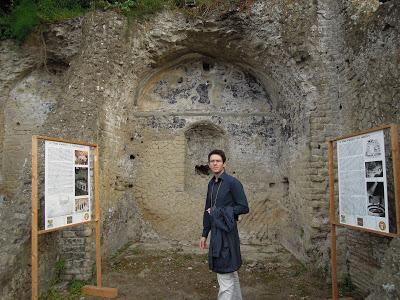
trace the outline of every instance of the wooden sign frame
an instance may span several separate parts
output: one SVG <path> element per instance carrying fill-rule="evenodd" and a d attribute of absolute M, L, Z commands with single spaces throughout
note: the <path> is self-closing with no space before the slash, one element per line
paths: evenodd
<path fill-rule="evenodd" d="M 82 292 L 89 295 L 93 295 L 108 298 L 116 298 L 118 294 L 118 290 L 115 288 L 108 288 L 102 287 L 101 256 L 101 238 L 100 231 L 101 227 L 100 192 L 100 177 L 99 154 L 99 148 L 97 144 L 88 143 L 84 142 L 43 136 L 32 135 L 32 193 L 31 197 L 32 205 L 32 217 L 31 240 L 32 253 L 31 256 L 32 264 L 31 268 L 32 284 L 32 300 L 38 300 L 38 241 L 39 235 L 58 230 L 80 225 L 95 222 L 96 238 L 96 272 L 97 286 L 91 286 L 87 285 L 82 288 Z M 95 220 L 87 221 L 67 225 L 56 228 L 44 230 L 39 230 L 38 221 L 38 144 L 39 140 L 59 142 L 94 147 L 94 189 L 95 211 Z"/>
<path fill-rule="evenodd" d="M 399 146 L 398 135 L 398 125 L 394 124 L 384 125 L 355 133 L 339 137 L 328 141 L 328 167 L 329 181 L 330 209 L 329 216 L 331 228 L 331 265 L 332 287 L 332 299 L 338 299 L 337 275 L 336 230 L 336 226 L 339 226 L 360 231 L 374 233 L 380 235 L 392 237 L 400 237 L 400 181 L 399 183 L 400 176 Z M 373 132 L 385 130 L 390 128 L 392 154 L 394 186 L 394 198 L 396 210 L 396 226 L 397 230 L 396 233 L 391 233 L 381 232 L 345 224 L 341 224 L 336 217 L 334 176 L 334 166 L 333 153 L 334 143 L 341 140 Z"/>

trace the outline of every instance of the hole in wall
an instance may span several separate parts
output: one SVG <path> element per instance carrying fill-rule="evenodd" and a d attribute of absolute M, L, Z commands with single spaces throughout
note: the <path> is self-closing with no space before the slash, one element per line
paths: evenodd
<path fill-rule="evenodd" d="M 195 169 L 196 174 L 209 175 L 209 169 L 208 165 L 197 165 L 196 164 Z"/>
<path fill-rule="evenodd" d="M 203 62 L 203 70 L 206 72 L 210 71 L 210 69 L 211 67 L 209 63 L 205 62 Z"/>
<path fill-rule="evenodd" d="M 270 182 L 269 185 L 269 187 L 274 187 L 275 185 L 275 183 L 274 182 Z"/>
<path fill-rule="evenodd" d="M 52 59 L 48 59 L 47 62 L 47 68 L 51 74 L 61 74 L 67 70 L 68 70 L 69 66 L 70 66 L 69 63 L 65 62 L 66 61 Z"/>
<path fill-rule="evenodd" d="M 135 159 L 135 157 L 132 153 L 129 157 L 131 160 Z"/>
<path fill-rule="evenodd" d="M 207 160 L 207 154 L 213 149 L 226 149 L 226 144 L 224 131 L 218 126 L 208 121 L 204 120 L 193 124 L 185 131 L 185 140 L 186 138 L 185 153 L 184 190 L 194 194 L 203 193 L 203 187 L 199 184 L 199 180 L 204 182 L 205 185 L 208 181 L 208 176 L 211 173 L 208 167 Z"/>
<path fill-rule="evenodd" d="M 342 109 L 342 105 L 340 103 L 339 107 L 340 111 Z"/>
<path fill-rule="evenodd" d="M 385 31 L 391 28 L 393 28 L 395 27 L 390 24 L 386 23 L 383 28 L 382 31 Z"/>

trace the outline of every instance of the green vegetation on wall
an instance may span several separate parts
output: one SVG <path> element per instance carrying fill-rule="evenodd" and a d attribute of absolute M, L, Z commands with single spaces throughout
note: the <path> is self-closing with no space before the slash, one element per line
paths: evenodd
<path fill-rule="evenodd" d="M 79 280 L 75 279 L 68 283 L 66 291 L 61 284 L 61 286 L 52 285 L 48 290 L 47 290 L 40 295 L 39 300 L 77 300 L 82 298 L 81 288 L 85 285 L 87 284 L 87 282 L 82 280 Z"/>
<path fill-rule="evenodd" d="M 199 12 L 225 7 L 228 5 L 236 5 L 246 3 L 250 0 L 198 0 L 194 1 L 176 0 L 4 0 L 0 6 L 0 40 L 9 39 L 15 39 L 21 42 L 31 30 L 36 26 L 40 24 L 56 22 L 80 16 L 92 9 L 113 9 L 125 14 L 129 19 L 136 19 L 159 11 L 165 9 L 187 8 L 186 4 L 191 3 L 195 3 L 195 9 Z"/>
<path fill-rule="evenodd" d="M 0 39 L 14 38 L 20 41 L 36 26 L 42 23 L 54 22 L 76 17 L 83 14 L 90 6 L 90 2 L 81 0 L 18 0 L 14 1 L 11 1 L 8 6 L 3 5 L 0 8 Z"/>
<path fill-rule="evenodd" d="M 352 282 L 350 275 L 351 274 L 346 274 L 339 283 L 339 295 L 342 296 L 346 296 L 350 295 L 355 291 L 355 287 Z"/>

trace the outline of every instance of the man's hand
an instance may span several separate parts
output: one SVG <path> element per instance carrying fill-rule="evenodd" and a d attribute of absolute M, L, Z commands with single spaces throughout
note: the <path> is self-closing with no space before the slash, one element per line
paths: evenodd
<path fill-rule="evenodd" d="M 200 241 L 199 242 L 199 248 L 201 249 L 205 249 L 207 248 L 206 239 L 205 237 L 201 237 Z"/>

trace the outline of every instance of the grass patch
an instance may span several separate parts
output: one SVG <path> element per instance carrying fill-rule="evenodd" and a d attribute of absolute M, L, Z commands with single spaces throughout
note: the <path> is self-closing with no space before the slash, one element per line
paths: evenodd
<path fill-rule="evenodd" d="M 22 41 L 33 28 L 39 24 L 56 22 L 76 17 L 82 15 L 90 6 L 89 0 L 17 0 L 11 2 L 11 5 L 8 11 L 0 10 L 0 39 L 6 39 L 10 38 Z"/>
<path fill-rule="evenodd" d="M 70 282 L 69 281 L 66 291 L 62 291 L 58 290 L 55 286 L 52 286 L 46 291 L 40 295 L 39 300 L 75 300 L 79 299 L 82 295 L 81 290 L 82 287 L 87 284 L 86 281 L 80 280 L 74 280 Z"/>
<path fill-rule="evenodd" d="M 60 300 L 65 298 L 62 298 L 62 294 L 53 287 L 52 287 L 47 290 L 47 291 L 43 293 L 39 296 L 39 300 Z"/>
<path fill-rule="evenodd" d="M 307 272 L 307 269 L 305 265 L 300 263 L 299 265 L 295 266 L 295 269 L 292 275 L 294 277 L 296 277 L 301 276 Z"/>
<path fill-rule="evenodd" d="M 273 272 L 266 272 L 261 274 L 262 278 L 263 279 L 265 283 L 270 283 L 274 281 L 282 279 L 275 273 Z"/>
<path fill-rule="evenodd" d="M 135 248 L 130 249 L 131 243 L 127 243 L 120 248 L 112 255 L 108 258 L 109 266 L 110 264 L 111 269 L 115 271 L 119 271 L 124 269 L 127 267 L 127 263 L 125 257 L 127 254 L 137 256 L 135 255 L 139 255 L 143 252 L 142 251 L 141 249 Z"/>
<path fill-rule="evenodd" d="M 133 19 L 139 19 L 145 17 L 145 16 L 153 14 L 160 11 L 164 9 L 169 9 L 173 8 L 174 5 L 173 1 L 167 0 L 128 0 L 125 2 L 133 2 L 131 6 L 130 5 L 129 10 L 124 11 L 128 17 L 128 18 Z"/>
<path fill-rule="evenodd" d="M 172 256 L 176 266 L 185 267 L 189 264 L 191 265 L 195 263 L 195 259 L 193 255 L 192 254 L 184 253 L 173 253 Z"/>
<path fill-rule="evenodd" d="M 303 297 L 307 295 L 308 294 L 307 291 L 307 287 L 306 283 L 302 282 L 300 282 L 297 286 L 297 291 L 299 295 L 299 296 Z"/>
<path fill-rule="evenodd" d="M 68 293 L 72 296 L 79 296 L 83 293 L 81 293 L 81 289 L 85 284 L 86 286 L 87 282 L 83 280 L 80 280 L 76 279 L 72 281 L 68 284 Z"/>
<path fill-rule="evenodd" d="M 74 0 L 39 0 L 37 14 L 41 21 L 42 22 L 49 23 L 73 18 L 79 16 L 83 14 L 85 10 L 80 4 L 80 3 Z"/>
<path fill-rule="evenodd" d="M 349 295 L 355 291 L 355 287 L 352 282 L 350 275 L 351 274 L 346 274 L 343 278 L 339 283 L 339 296 L 345 296 Z"/>
<path fill-rule="evenodd" d="M 21 0 L 19 4 L 12 10 L 10 14 L 2 13 L 0 24 L 1 28 L 2 38 L 14 38 L 21 41 L 31 30 L 33 28 L 41 22 L 38 16 L 38 8 L 35 2 L 31 0 Z"/>
<path fill-rule="evenodd" d="M 240 11 L 246 10 L 251 4 L 255 0 L 196 0 L 196 7 L 186 8 L 184 6 L 183 12 L 190 16 L 195 17 L 199 17 L 203 18 L 215 13 L 218 13 L 222 15 L 227 12 Z M 183 2 L 185 1 L 180 1 Z"/>
<path fill-rule="evenodd" d="M 53 284 L 57 284 L 57 283 L 61 282 L 61 277 L 64 272 L 66 267 L 65 266 L 65 260 L 63 259 L 61 259 L 57 261 L 55 265 L 55 271 L 56 271 L 54 280 Z"/>
<path fill-rule="evenodd" d="M 140 247 L 136 247 L 132 249 L 129 249 L 129 254 L 132 255 L 142 255 L 144 254 L 144 250 L 139 248 Z"/>
<path fill-rule="evenodd" d="M 128 249 L 131 244 L 132 243 L 127 243 L 121 247 L 113 254 L 111 256 L 109 259 L 112 261 L 116 259 Z"/>
<path fill-rule="evenodd" d="M 189 15 L 196 16 L 206 16 L 215 11 L 220 12 L 226 11 L 230 8 L 240 8 L 242 11 L 252 0 L 197 0 L 194 7 L 185 7 L 185 0 L 16 0 L 14 1 L 8 0 L 10 4 L 7 8 L 0 9 L 0 40 L 11 38 L 21 42 L 34 27 L 40 24 L 47 23 L 51 23 L 81 16 L 89 10 L 101 9 L 105 10 L 112 9 L 120 12 L 127 16 L 129 23 L 133 20 L 139 20 L 145 17 L 166 9 L 180 9 Z"/>

